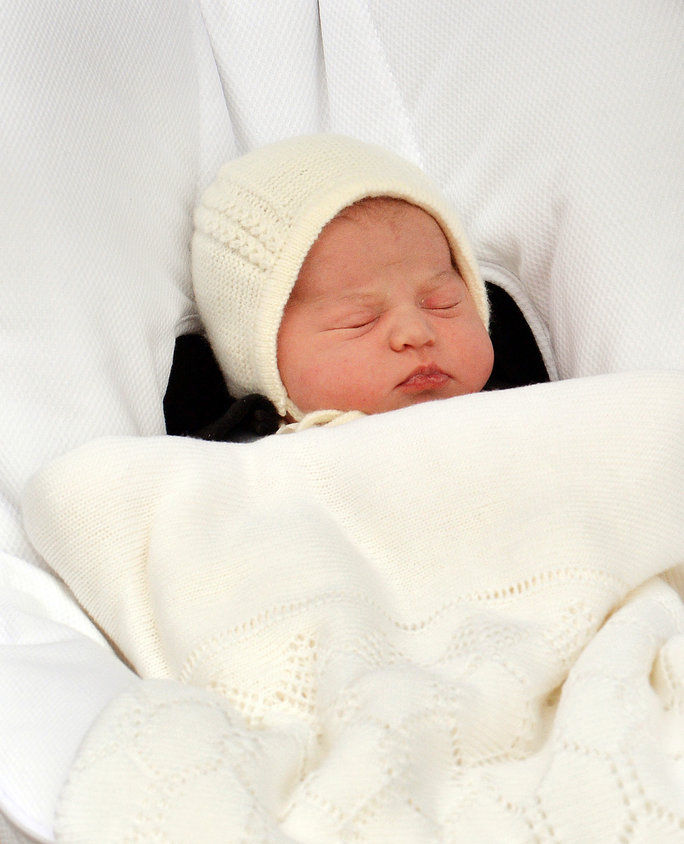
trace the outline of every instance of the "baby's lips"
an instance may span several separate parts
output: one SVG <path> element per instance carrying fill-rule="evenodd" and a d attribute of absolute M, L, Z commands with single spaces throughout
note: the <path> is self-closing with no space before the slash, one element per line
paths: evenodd
<path fill-rule="evenodd" d="M 426 389 L 438 387 L 445 383 L 450 377 L 438 367 L 434 365 L 424 365 L 417 368 L 404 380 L 397 386 L 405 388 Z"/>

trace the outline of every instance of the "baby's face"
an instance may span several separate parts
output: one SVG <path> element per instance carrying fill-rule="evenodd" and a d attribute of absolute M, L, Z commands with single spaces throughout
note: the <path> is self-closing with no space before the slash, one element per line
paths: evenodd
<path fill-rule="evenodd" d="M 466 285 L 452 263 L 449 245 L 439 225 L 430 215 L 415 206 L 394 200 L 377 199 L 365 202 L 361 208 L 349 208 L 326 226 L 305 260 L 283 315 L 278 337 L 278 367 L 287 394 L 303 413 L 323 409 L 350 410 L 378 413 L 430 400 L 446 398 L 482 390 L 493 367 L 493 347 Z"/>

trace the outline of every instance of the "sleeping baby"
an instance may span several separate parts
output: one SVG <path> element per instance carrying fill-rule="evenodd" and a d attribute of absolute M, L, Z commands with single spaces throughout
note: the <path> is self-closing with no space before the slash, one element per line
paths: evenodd
<path fill-rule="evenodd" d="M 281 432 L 344 421 L 358 415 L 388 411 L 416 403 L 481 391 L 493 367 L 493 350 L 487 328 L 489 315 L 486 293 L 474 259 L 451 207 L 419 168 L 384 149 L 342 136 L 326 134 L 292 139 L 261 148 L 225 165 L 204 195 L 195 216 L 193 247 L 193 281 L 200 314 L 232 395 L 238 398 L 257 393 L 270 399 L 278 412 Z"/>
<path fill-rule="evenodd" d="M 378 414 L 319 436 L 268 437 L 247 447 L 169 436 L 109 437 L 88 443 L 44 467 L 23 492 L 24 524 L 34 547 L 145 683 L 131 683 L 106 706 L 83 741 L 62 798 L 106 826 L 105 840 L 402 841 L 618 840 L 630 824 L 646 830 L 641 840 L 682 840 L 681 779 L 674 763 L 682 754 L 684 682 L 682 598 L 661 574 L 681 559 L 681 377 L 673 373 L 623 373 L 437 403 L 388 418 L 384 411 L 481 390 L 492 367 L 487 301 L 474 261 L 450 209 L 418 169 L 375 147 L 330 135 L 272 145 L 225 166 L 197 210 L 192 264 L 200 311 L 233 396 L 261 394 L 274 403 L 283 427 L 339 422 L 356 413 Z M 577 806 L 590 796 L 599 810 L 579 829 Z M 638 783 L 636 810 L 625 805 L 620 783 Z"/>

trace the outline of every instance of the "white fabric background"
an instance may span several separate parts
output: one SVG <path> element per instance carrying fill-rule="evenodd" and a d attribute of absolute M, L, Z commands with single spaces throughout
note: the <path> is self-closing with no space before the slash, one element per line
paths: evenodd
<path fill-rule="evenodd" d="M 681 277 L 683 12 L 677 0 L 603 0 L 570 4 L 508 3 L 503 0 L 426 6 L 403 0 L 380 2 L 195 0 L 29 0 L 0 8 L 0 282 L 2 292 L 0 364 L 0 808 L 16 827 L 49 841 L 56 798 L 80 740 L 101 707 L 135 680 L 33 555 L 20 526 L 17 502 L 26 479 L 50 458 L 98 435 L 163 433 L 162 403 L 176 335 L 196 324 L 188 276 L 190 209 L 222 159 L 283 136 L 328 128 L 392 146 L 435 175 L 460 211 L 486 272 L 515 296 L 533 326 L 551 373 L 563 377 L 634 368 L 682 368 L 683 285 Z"/>

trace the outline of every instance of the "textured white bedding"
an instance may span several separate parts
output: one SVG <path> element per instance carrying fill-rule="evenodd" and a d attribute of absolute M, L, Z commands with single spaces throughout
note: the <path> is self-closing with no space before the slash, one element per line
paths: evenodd
<path fill-rule="evenodd" d="M 2 202 L 0 213 L 0 275 L 3 295 L 0 360 L 0 810 L 16 830 L 50 841 L 57 797 L 84 735 L 104 706 L 123 690 L 146 688 L 115 656 L 29 546 L 21 526 L 18 503 L 26 480 L 50 459 L 97 436 L 163 434 L 162 400 L 176 335 L 197 324 L 187 273 L 191 206 L 223 159 L 286 135 L 330 129 L 390 145 L 428 169 L 457 205 L 488 277 L 507 287 L 527 315 L 552 373 L 563 378 L 643 368 L 682 369 L 682 111 L 684 20 L 681 4 L 667 0 L 602 0 L 544 7 L 532 0 L 424 7 L 410 2 L 253 2 L 217 0 L 136 3 L 128 0 L 31 0 L 3 8 L 0 34 Z"/>
<path fill-rule="evenodd" d="M 24 502 L 25 524 L 34 544 L 138 673 L 156 681 L 117 698 L 96 721 L 73 767 L 60 804 L 58 834 L 63 842 L 178 841 L 466 841 L 681 841 L 684 836 L 684 596 L 671 586 L 684 576 L 684 438 L 684 373 L 623 373 L 461 398 L 242 446 L 171 438 L 112 438 L 94 441 L 50 464 L 28 484 Z"/>

